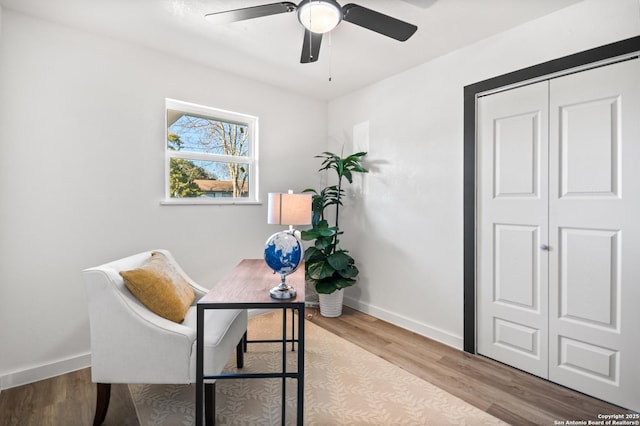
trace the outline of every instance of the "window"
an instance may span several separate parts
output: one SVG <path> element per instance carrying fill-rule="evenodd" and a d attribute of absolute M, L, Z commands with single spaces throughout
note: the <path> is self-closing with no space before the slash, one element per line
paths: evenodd
<path fill-rule="evenodd" d="M 166 157 L 165 202 L 180 204 L 237 204 L 258 202 L 258 181 L 257 177 L 258 163 L 258 118 L 251 116 L 173 100 L 166 99 Z"/>

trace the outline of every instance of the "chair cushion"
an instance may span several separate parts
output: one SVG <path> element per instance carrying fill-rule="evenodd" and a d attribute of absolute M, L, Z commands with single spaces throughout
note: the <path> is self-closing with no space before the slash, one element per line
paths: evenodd
<path fill-rule="evenodd" d="M 187 311 L 195 299 L 193 288 L 187 282 L 172 265 L 163 253 L 152 252 L 151 257 L 145 261 L 139 268 L 127 271 L 121 271 L 120 273 L 126 286 L 140 302 L 153 312 L 162 317 L 181 324 Z"/>

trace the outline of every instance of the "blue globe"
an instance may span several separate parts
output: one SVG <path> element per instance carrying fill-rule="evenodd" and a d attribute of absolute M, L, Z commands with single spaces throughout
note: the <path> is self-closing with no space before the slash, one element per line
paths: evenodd
<path fill-rule="evenodd" d="M 270 237 L 265 244 L 264 257 L 266 264 L 277 273 L 283 275 L 287 275 L 295 271 L 303 261 L 303 247 L 301 241 L 291 233 L 282 231 L 274 234 Z"/>

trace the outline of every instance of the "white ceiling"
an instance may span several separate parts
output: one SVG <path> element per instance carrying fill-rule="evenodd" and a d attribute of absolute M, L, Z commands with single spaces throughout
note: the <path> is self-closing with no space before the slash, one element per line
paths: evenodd
<path fill-rule="evenodd" d="M 0 0 L 3 7 L 89 31 L 137 43 L 210 66 L 322 99 L 331 99 L 412 67 L 492 35 L 553 12 L 582 0 L 354 0 L 355 3 L 417 25 L 419 30 L 404 44 L 344 21 L 323 39 L 319 61 L 309 64 L 300 64 L 303 30 L 294 12 L 217 26 L 206 21 L 203 14 L 275 2 L 271 0 Z"/>

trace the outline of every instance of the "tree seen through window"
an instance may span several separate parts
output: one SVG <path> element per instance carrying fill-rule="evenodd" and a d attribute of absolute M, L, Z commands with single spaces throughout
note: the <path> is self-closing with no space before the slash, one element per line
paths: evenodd
<path fill-rule="evenodd" d="M 251 153 L 251 132 L 248 124 L 219 119 L 201 114 L 186 112 L 167 108 L 167 151 L 169 159 L 169 194 L 171 198 L 220 197 L 246 198 L 249 194 Z"/>

